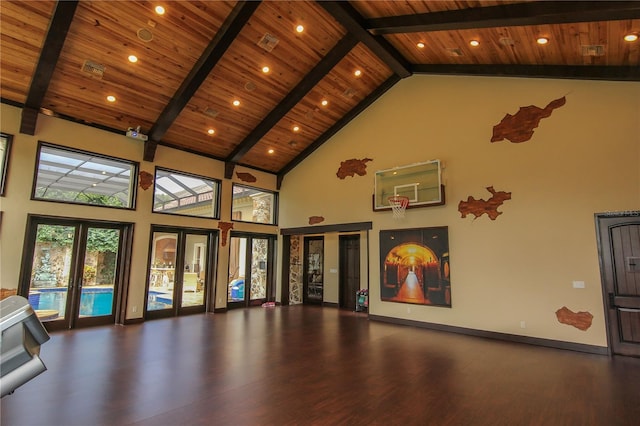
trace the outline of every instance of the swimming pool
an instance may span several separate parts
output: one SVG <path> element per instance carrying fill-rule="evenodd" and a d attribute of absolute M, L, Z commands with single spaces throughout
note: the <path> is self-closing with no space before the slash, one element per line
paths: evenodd
<path fill-rule="evenodd" d="M 84 287 L 82 291 L 80 303 L 80 316 L 103 316 L 112 314 L 113 304 L 113 288 L 107 287 L 100 287 L 96 288 Z M 54 310 L 59 312 L 58 316 L 61 317 L 65 316 L 68 288 L 41 288 L 30 292 L 28 300 L 34 310 Z"/>
<path fill-rule="evenodd" d="M 150 290 L 148 295 L 147 310 L 159 310 L 171 308 L 173 305 L 172 295 L 168 293 L 164 292 Z"/>

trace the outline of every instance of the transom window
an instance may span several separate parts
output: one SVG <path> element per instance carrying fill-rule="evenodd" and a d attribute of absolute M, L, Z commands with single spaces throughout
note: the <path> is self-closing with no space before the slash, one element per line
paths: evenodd
<path fill-rule="evenodd" d="M 156 168 L 155 177 L 153 212 L 211 218 L 219 218 L 219 203 L 220 181 L 209 178 L 161 168 Z"/>
<path fill-rule="evenodd" d="M 36 170 L 36 181 L 32 197 L 35 199 L 131 209 L 134 208 L 134 200 L 137 171 L 137 163 L 84 151 L 70 149 L 40 142 Z"/>
<path fill-rule="evenodd" d="M 237 184 L 233 184 L 232 217 L 233 220 L 268 224 L 276 224 L 277 210 L 277 198 L 275 192 L 268 191 Z"/>

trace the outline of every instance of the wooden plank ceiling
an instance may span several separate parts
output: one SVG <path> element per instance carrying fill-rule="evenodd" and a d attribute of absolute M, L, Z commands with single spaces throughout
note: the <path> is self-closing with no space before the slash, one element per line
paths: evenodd
<path fill-rule="evenodd" d="M 640 41 L 624 41 L 625 34 L 640 34 L 640 2 L 590 1 L 551 2 L 543 1 L 361 1 L 354 2 L 268 1 L 262 2 L 182 1 L 161 2 L 147 1 L 0 1 L 0 86 L 2 101 L 23 108 L 21 132 L 36 135 L 38 113 L 50 114 L 123 134 L 132 126 L 150 136 L 144 147 L 144 160 L 152 161 L 159 144 L 223 160 L 229 178 L 237 164 L 277 174 L 279 185 L 286 174 L 403 77 L 421 73 L 640 81 Z M 535 43 L 540 36 L 550 40 L 545 46 Z M 157 5 L 166 7 L 163 16 L 154 12 Z M 127 59 L 132 54 L 139 58 L 134 64 Z"/>

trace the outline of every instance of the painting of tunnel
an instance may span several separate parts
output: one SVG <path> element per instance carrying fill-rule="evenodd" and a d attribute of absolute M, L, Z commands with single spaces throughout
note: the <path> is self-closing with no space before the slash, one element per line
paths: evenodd
<path fill-rule="evenodd" d="M 416 229 L 390 230 L 380 230 L 381 300 L 385 301 L 436 306 L 451 307 L 450 261 L 449 252 L 448 227 L 431 227 Z"/>

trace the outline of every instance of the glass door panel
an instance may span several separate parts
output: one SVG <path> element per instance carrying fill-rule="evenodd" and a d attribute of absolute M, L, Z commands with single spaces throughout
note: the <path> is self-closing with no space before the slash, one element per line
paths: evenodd
<path fill-rule="evenodd" d="M 275 241 L 275 237 L 253 234 L 239 235 L 231 235 L 230 243 L 229 274 L 227 292 L 227 307 L 244 307 L 263 304 L 268 299 L 273 280 L 273 275 L 270 270 L 273 263 L 273 256 Z"/>
<path fill-rule="evenodd" d="M 85 254 L 82 272 L 81 290 L 79 316 L 82 318 L 113 315 L 114 311 L 114 294 L 117 271 L 117 262 L 119 254 L 119 244 L 121 237 L 121 231 L 116 229 L 89 227 L 87 231 Z"/>
<path fill-rule="evenodd" d="M 175 270 L 176 254 L 178 237 L 178 233 L 158 232 L 154 232 L 152 238 L 151 259 L 151 263 L 149 279 L 149 287 L 146 307 L 147 311 L 152 311 L 172 309 L 174 306 L 174 294 Z"/>
<path fill-rule="evenodd" d="M 242 237 L 232 237 L 230 239 L 229 279 L 228 282 L 228 302 L 245 302 L 245 283 L 246 259 L 247 244 L 248 238 Z"/>
<path fill-rule="evenodd" d="M 185 241 L 185 247 L 183 255 L 183 266 L 181 307 L 198 306 L 204 306 L 204 294 L 206 278 L 206 268 L 202 267 L 206 264 L 207 254 L 208 236 L 199 234 L 186 234 Z"/>
<path fill-rule="evenodd" d="M 28 293 L 28 300 L 39 319 L 43 322 L 55 321 L 65 323 L 61 326 L 70 324 L 69 307 L 70 299 L 69 294 L 71 281 L 73 250 L 78 228 L 77 226 L 66 226 L 41 223 L 37 225 L 35 236 L 35 245 L 32 258 L 31 276 Z"/>
<path fill-rule="evenodd" d="M 269 247 L 269 240 L 260 238 L 252 238 L 252 245 L 251 281 L 250 300 L 258 300 L 267 298 L 267 271 Z"/>
<path fill-rule="evenodd" d="M 304 239 L 304 260 L 303 289 L 304 287 L 303 299 L 304 303 L 323 303 L 323 285 L 324 245 L 324 241 L 323 237 L 308 237 Z"/>

